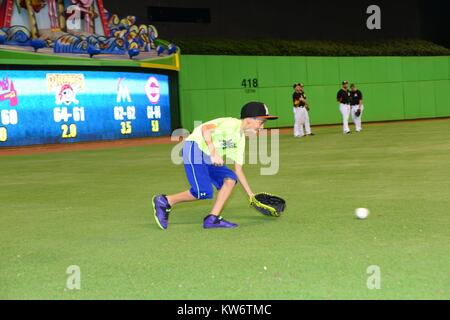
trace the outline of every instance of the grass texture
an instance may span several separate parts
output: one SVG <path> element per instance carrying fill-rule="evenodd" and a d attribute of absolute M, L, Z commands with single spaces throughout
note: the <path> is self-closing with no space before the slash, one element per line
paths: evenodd
<path fill-rule="evenodd" d="M 161 231 L 153 220 L 150 197 L 156 193 L 174 193 L 188 189 L 183 167 L 172 164 L 169 157 L 173 144 L 152 145 L 67 152 L 1 156 L 0 229 L 0 299 L 450 299 L 450 119 L 429 121 L 387 123 L 365 125 L 362 133 L 343 136 L 340 127 L 315 127 L 316 136 L 297 139 L 288 134 L 280 135 L 279 172 L 271 176 L 260 175 L 260 165 L 247 165 L 244 169 L 254 191 L 264 191 L 283 196 L 287 201 L 287 209 L 281 218 L 264 217 L 249 206 L 244 192 L 238 184 L 223 212 L 224 218 L 239 224 L 239 228 L 230 230 L 202 230 L 202 220 L 212 206 L 212 200 L 181 204 L 173 209 L 168 230 Z M 68 266 L 77 265 L 81 271 L 79 291 L 67 289 Z M 368 289 L 371 275 L 369 266 L 379 266 L 381 285 L 380 289 Z M 366 220 L 357 220 L 353 211 L 358 207 L 370 208 L 371 214 Z"/>

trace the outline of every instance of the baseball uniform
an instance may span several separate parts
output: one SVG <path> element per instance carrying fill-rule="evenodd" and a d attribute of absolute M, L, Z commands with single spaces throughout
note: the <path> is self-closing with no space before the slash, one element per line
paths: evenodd
<path fill-rule="evenodd" d="M 358 132 L 362 130 L 362 115 L 364 107 L 361 102 L 362 102 L 362 97 L 363 99 L 362 92 L 357 89 L 353 91 L 351 89 L 350 94 L 351 113 L 353 122 L 355 125 L 355 131 Z M 360 110 L 360 115 L 358 116 L 357 117 L 355 113 L 359 108 Z"/>
<path fill-rule="evenodd" d="M 343 132 L 346 133 L 350 133 L 348 122 L 351 107 L 350 106 L 350 99 L 348 90 L 345 90 L 342 88 L 338 91 L 337 96 L 337 100 L 339 103 L 339 109 L 342 115 L 343 123 Z"/>
<path fill-rule="evenodd" d="M 306 101 L 306 96 L 303 90 L 299 92 L 295 91 L 292 96 L 293 100 L 294 126 L 294 137 L 300 137 L 304 136 L 306 130 L 306 135 L 311 135 L 311 130 L 308 111 L 306 108 L 306 103 L 300 100 L 302 97 Z M 303 126 L 306 128 L 304 132 Z"/>

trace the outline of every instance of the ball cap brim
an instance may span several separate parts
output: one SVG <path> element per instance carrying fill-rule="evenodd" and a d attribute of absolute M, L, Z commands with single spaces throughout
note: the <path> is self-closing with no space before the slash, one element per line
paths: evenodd
<path fill-rule="evenodd" d="M 274 120 L 279 118 L 278 116 L 274 116 L 268 115 L 270 116 L 258 116 L 254 118 L 260 118 L 270 120 Z"/>
<path fill-rule="evenodd" d="M 270 115 L 269 112 L 268 107 L 264 104 L 265 103 L 252 101 L 244 105 L 241 110 L 241 119 L 248 118 L 259 118 L 263 119 L 272 120 L 278 119 L 278 116 Z"/>

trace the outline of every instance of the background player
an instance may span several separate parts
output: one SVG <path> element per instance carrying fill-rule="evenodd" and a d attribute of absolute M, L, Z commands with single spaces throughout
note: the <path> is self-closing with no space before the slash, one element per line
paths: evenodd
<path fill-rule="evenodd" d="M 364 107 L 362 103 L 362 97 L 363 99 L 362 92 L 358 90 L 355 84 L 351 84 L 350 87 L 350 93 L 351 113 L 353 122 L 355 125 L 355 131 L 359 133 L 362 129 L 361 123 L 362 121 L 362 115 Z"/>
<path fill-rule="evenodd" d="M 337 100 L 339 103 L 339 109 L 342 115 L 343 123 L 343 130 L 344 134 L 349 134 L 350 130 L 348 125 L 348 121 L 350 113 L 350 98 L 348 90 L 348 81 L 343 81 L 342 84 L 342 88 L 338 91 L 337 96 Z"/>
<path fill-rule="evenodd" d="M 250 102 L 242 107 L 240 119 L 232 118 L 220 118 L 212 120 L 196 127 L 184 143 L 182 151 L 184 166 L 187 178 L 191 186 L 189 190 L 174 195 L 158 195 L 153 197 L 154 216 L 158 225 L 161 229 L 167 229 L 169 214 L 173 205 L 182 202 L 200 200 L 213 198 L 213 185 L 219 191 L 211 212 L 204 218 L 203 228 L 233 228 L 238 225 L 223 219 L 220 214 L 238 179 L 250 199 L 254 194 L 251 189 L 244 174 L 242 167 L 244 163 L 245 143 L 245 136 L 263 129 L 266 119 L 277 119 L 278 117 L 269 115 L 267 106 L 260 102 Z M 228 168 L 224 163 L 224 155 L 235 162 L 235 172 Z"/>
<path fill-rule="evenodd" d="M 308 115 L 309 108 L 308 104 L 306 100 L 307 99 L 303 89 L 303 84 L 299 83 L 293 84 L 294 92 L 292 98 L 293 98 L 294 126 L 294 137 L 300 137 L 304 136 L 306 131 L 306 135 L 312 135 L 309 118 L 309 113 Z M 303 126 L 306 128 L 304 132 Z"/>

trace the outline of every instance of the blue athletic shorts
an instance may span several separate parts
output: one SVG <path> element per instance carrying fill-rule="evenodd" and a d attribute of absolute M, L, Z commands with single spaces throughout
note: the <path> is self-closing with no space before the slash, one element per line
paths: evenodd
<path fill-rule="evenodd" d="M 216 166 L 212 165 L 210 157 L 201 151 L 196 142 L 190 141 L 185 141 L 182 151 L 184 166 L 187 178 L 191 186 L 190 191 L 192 195 L 198 199 L 209 199 L 213 197 L 214 190 L 213 189 L 213 184 L 217 190 L 220 190 L 225 179 L 232 179 L 237 183 L 238 179 L 235 173 L 225 165 L 221 166 Z"/>

